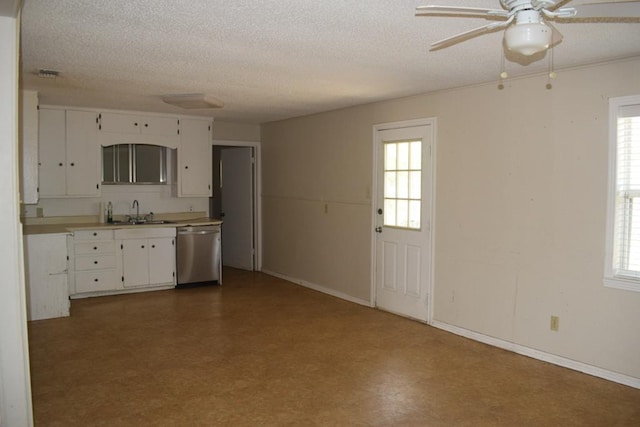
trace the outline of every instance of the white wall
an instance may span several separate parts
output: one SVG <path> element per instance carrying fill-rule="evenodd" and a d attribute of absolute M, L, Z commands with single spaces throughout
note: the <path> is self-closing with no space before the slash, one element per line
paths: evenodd
<path fill-rule="evenodd" d="M 368 300 L 371 287 L 371 232 L 372 128 L 373 124 L 428 117 L 437 118 L 434 320 L 624 375 L 640 379 L 640 293 L 605 288 L 602 282 L 604 262 L 607 179 L 608 98 L 640 93 L 640 59 L 560 71 L 552 90 L 545 89 L 545 75 L 507 81 L 503 91 L 495 83 L 378 103 L 262 125 L 263 185 L 264 269 L 312 283 L 329 290 Z M 550 315 L 560 316 L 560 330 L 552 333 L 549 328 Z M 324 203 L 329 203 L 329 214 L 323 214 Z"/>
<path fill-rule="evenodd" d="M 2 271 L 2 283 L 0 287 L 0 426 L 28 426 L 33 424 L 31 405 L 27 333 L 24 275 L 22 249 L 22 232 L 19 220 L 18 183 L 18 121 L 17 112 L 18 100 L 17 96 L 18 42 L 17 19 L 0 16 L 0 168 L 2 175 L 0 182 L 0 230 L 2 237 L 0 244 L 0 271 Z"/>

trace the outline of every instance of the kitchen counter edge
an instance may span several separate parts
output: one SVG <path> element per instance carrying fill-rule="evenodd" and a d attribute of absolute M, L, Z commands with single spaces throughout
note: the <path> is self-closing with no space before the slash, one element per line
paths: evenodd
<path fill-rule="evenodd" d="M 124 225 L 120 224 L 102 223 L 80 223 L 58 224 L 43 224 L 23 225 L 23 235 L 48 234 L 70 234 L 78 230 L 90 230 L 101 229 L 105 230 L 126 229 L 148 228 L 155 227 L 171 227 L 175 228 L 179 227 L 201 225 L 220 225 L 224 222 L 222 220 L 207 218 L 196 218 L 198 219 L 180 220 L 171 223 L 159 224 Z"/>

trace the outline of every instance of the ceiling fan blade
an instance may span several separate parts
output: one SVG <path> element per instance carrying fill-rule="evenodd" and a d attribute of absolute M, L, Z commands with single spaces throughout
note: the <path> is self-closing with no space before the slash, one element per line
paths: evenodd
<path fill-rule="evenodd" d="M 416 7 L 416 16 L 441 15 L 456 15 L 469 16 L 492 17 L 502 17 L 506 18 L 509 16 L 509 12 L 505 10 L 465 7 L 445 6 L 428 5 L 424 6 L 420 6 Z"/>
<path fill-rule="evenodd" d="M 577 12 L 573 19 L 583 19 L 587 18 L 596 20 L 601 18 L 606 20 L 615 19 L 620 19 L 626 22 L 625 19 L 640 20 L 640 1 L 624 1 L 620 2 L 596 3 L 577 5 L 571 5 Z"/>
<path fill-rule="evenodd" d="M 512 16 L 507 21 L 498 23 L 493 23 L 467 31 L 435 42 L 431 44 L 430 51 L 438 50 L 449 46 L 489 32 L 506 27 L 511 23 L 514 17 Z"/>

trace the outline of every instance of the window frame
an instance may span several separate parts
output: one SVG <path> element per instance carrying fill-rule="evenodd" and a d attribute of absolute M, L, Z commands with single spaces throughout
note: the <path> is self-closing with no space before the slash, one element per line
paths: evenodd
<path fill-rule="evenodd" d="M 640 292 L 640 270 L 637 277 L 618 275 L 614 266 L 614 261 L 615 245 L 620 244 L 615 237 L 616 204 L 617 172 L 618 134 L 618 121 L 620 109 L 624 107 L 640 105 L 640 95 L 634 95 L 630 96 L 609 98 L 608 174 L 607 219 L 606 239 L 605 262 L 604 277 L 603 282 L 606 287 Z"/>
<path fill-rule="evenodd" d="M 168 158 L 170 154 L 170 148 L 162 145 L 137 143 L 128 143 L 126 144 L 116 144 L 101 146 L 101 162 L 102 178 L 101 180 L 103 185 L 169 185 L 169 165 Z M 139 181 L 138 174 L 138 147 L 154 147 L 160 150 L 158 161 L 158 181 Z M 105 150 L 113 147 L 113 152 L 109 155 L 113 158 L 111 163 L 113 179 L 112 181 L 106 181 L 105 164 L 106 156 Z M 126 164 L 121 164 L 120 160 L 116 151 L 116 147 L 125 147 L 127 153 Z M 128 180 L 122 180 L 120 170 L 127 170 Z"/>

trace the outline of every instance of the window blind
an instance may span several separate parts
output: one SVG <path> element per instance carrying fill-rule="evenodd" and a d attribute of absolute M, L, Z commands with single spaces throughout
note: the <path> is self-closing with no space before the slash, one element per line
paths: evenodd
<path fill-rule="evenodd" d="M 615 276 L 626 278 L 640 278 L 640 105 L 627 105 L 619 107 L 618 112 L 616 139 L 616 163 L 615 204 L 613 263 L 613 272 Z"/>

